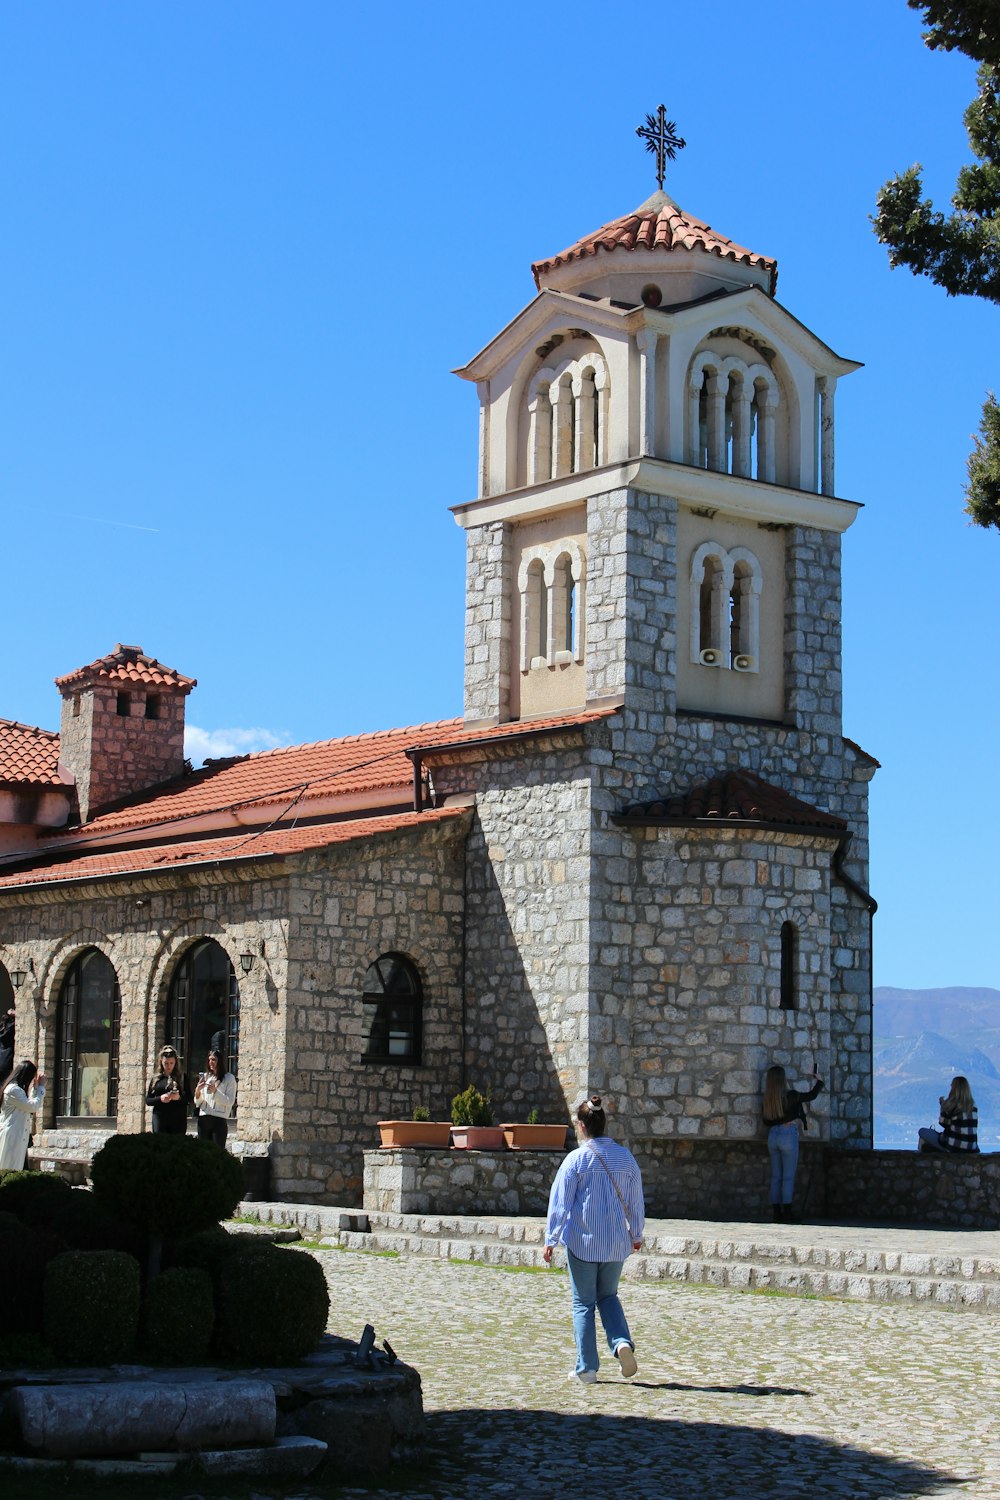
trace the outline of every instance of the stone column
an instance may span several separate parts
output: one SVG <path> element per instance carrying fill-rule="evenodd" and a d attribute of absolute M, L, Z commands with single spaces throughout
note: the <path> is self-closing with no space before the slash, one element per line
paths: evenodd
<path fill-rule="evenodd" d="M 742 477 L 750 477 L 751 471 L 752 398 L 754 393 L 752 383 L 743 378 L 732 402 L 733 422 L 733 460 L 732 473 Z"/>
<path fill-rule="evenodd" d="M 594 426 L 595 390 L 592 372 L 586 371 L 575 376 L 572 385 L 572 392 L 576 407 L 576 418 L 574 426 L 574 471 L 578 473 L 594 467 L 595 461 Z"/>
<path fill-rule="evenodd" d="M 552 412 L 547 390 L 539 388 L 529 406 L 528 473 L 528 484 L 544 482 L 552 477 Z"/>
<path fill-rule="evenodd" d="M 476 384 L 480 403 L 479 426 L 479 494 L 484 497 L 490 493 L 489 470 L 490 455 L 489 450 L 489 381 L 481 381 Z"/>
<path fill-rule="evenodd" d="M 820 440 L 821 444 L 820 465 L 820 487 L 822 495 L 835 495 L 834 464 L 834 396 L 835 386 L 833 380 L 827 376 L 819 379 L 820 405 Z"/>
<path fill-rule="evenodd" d="M 561 477 L 572 472 L 573 456 L 573 395 L 571 384 L 567 381 L 553 386 L 551 392 L 553 444 L 551 477 Z"/>
<path fill-rule="evenodd" d="M 643 329 L 638 332 L 636 340 L 639 356 L 639 456 L 655 456 L 655 428 L 656 404 L 655 359 L 658 337 L 657 333 L 650 329 Z"/>

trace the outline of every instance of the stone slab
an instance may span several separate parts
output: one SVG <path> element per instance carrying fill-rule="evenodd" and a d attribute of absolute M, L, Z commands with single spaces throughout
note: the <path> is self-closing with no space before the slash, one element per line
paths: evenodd
<path fill-rule="evenodd" d="M 21 1386 L 12 1393 L 13 1410 L 25 1446 L 46 1457 L 77 1457 L 132 1453 L 139 1449 L 193 1449 L 272 1440 L 275 1434 L 276 1404 L 273 1386 L 263 1381 L 238 1380 L 229 1382 L 176 1385 L 121 1380 L 106 1384 Z"/>
<path fill-rule="evenodd" d="M 235 1476 L 265 1477 L 278 1476 L 304 1477 L 314 1472 L 326 1456 L 328 1450 L 325 1442 L 305 1436 L 279 1437 L 273 1444 L 264 1447 L 202 1451 L 193 1458 L 194 1467 L 208 1474 L 229 1478 Z"/>

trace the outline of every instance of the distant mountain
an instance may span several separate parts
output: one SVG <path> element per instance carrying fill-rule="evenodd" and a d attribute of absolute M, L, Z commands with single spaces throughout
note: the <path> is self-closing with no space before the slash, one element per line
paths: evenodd
<path fill-rule="evenodd" d="M 947 1094 L 952 1076 L 963 1073 L 969 1080 L 979 1111 L 979 1138 L 983 1150 L 1000 1150 L 1000 990 L 956 987 L 932 990 L 907 990 L 878 986 L 874 992 L 873 1026 L 875 1146 L 914 1146 L 920 1125 L 937 1126 L 940 1095 Z"/>

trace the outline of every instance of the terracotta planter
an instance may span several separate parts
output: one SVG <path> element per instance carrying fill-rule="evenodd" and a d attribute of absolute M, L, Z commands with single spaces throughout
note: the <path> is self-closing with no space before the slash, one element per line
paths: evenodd
<path fill-rule="evenodd" d="M 507 1147 L 512 1150 L 526 1150 L 563 1151 L 566 1143 L 567 1126 L 563 1125 L 545 1124 L 508 1123 L 501 1126 Z"/>
<path fill-rule="evenodd" d="M 462 1126 L 451 1126 L 452 1147 L 460 1149 L 499 1150 L 504 1149 L 504 1133 L 501 1127 L 496 1126 L 484 1127 Z"/>
<path fill-rule="evenodd" d="M 449 1122 L 416 1121 L 412 1120 L 388 1120 L 377 1122 L 380 1133 L 380 1144 L 382 1148 L 414 1147 L 448 1149 L 450 1142 L 451 1127 Z"/>

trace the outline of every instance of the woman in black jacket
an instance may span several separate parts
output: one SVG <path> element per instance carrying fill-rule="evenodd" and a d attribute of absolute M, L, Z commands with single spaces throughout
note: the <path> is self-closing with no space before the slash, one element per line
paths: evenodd
<path fill-rule="evenodd" d="M 180 1070 L 180 1063 L 175 1049 L 169 1045 L 162 1047 L 159 1057 L 160 1073 L 150 1082 L 146 1098 L 147 1105 L 152 1107 L 152 1129 L 154 1133 L 186 1134 L 188 1107 L 193 1101 L 188 1079 Z"/>
<path fill-rule="evenodd" d="M 799 1121 L 808 1129 L 804 1104 L 816 1097 L 825 1085 L 815 1069 L 812 1074 L 814 1085 L 809 1091 L 794 1090 L 788 1086 L 784 1068 L 775 1064 L 767 1070 L 763 1106 L 763 1120 L 768 1129 L 768 1148 L 771 1166 L 770 1199 L 775 1222 L 793 1222 L 791 1209 L 799 1147 Z"/>

